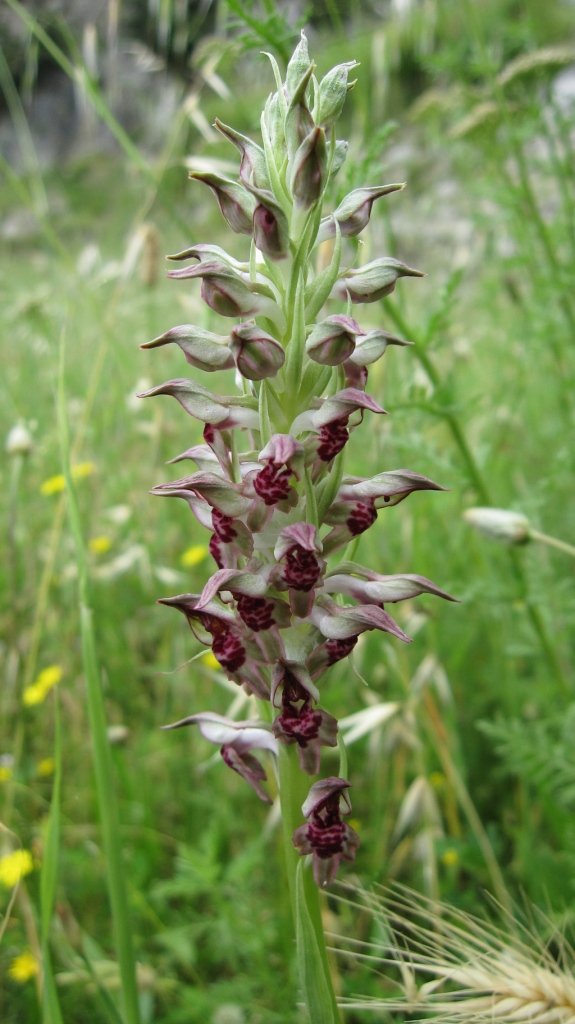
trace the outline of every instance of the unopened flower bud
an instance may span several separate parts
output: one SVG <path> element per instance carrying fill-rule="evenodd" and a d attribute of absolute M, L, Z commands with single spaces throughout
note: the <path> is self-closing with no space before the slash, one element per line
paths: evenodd
<path fill-rule="evenodd" d="M 219 246 L 207 243 L 200 243 L 174 254 L 166 256 L 168 260 L 177 262 L 192 259 L 196 259 L 199 263 L 218 262 L 223 263 L 233 270 L 243 273 L 249 273 L 250 268 L 249 263 L 238 261 Z"/>
<path fill-rule="evenodd" d="M 230 335 L 229 346 L 239 372 L 247 379 L 257 381 L 276 375 L 285 362 L 285 354 L 281 345 L 270 335 L 254 324 L 244 323 L 234 328 Z"/>
<path fill-rule="evenodd" d="M 341 168 L 346 160 L 349 144 L 346 140 L 336 140 L 333 158 L 331 158 L 331 150 L 329 145 L 328 148 L 328 160 L 331 159 L 330 179 L 334 178 Z"/>
<path fill-rule="evenodd" d="M 349 71 L 358 65 L 356 61 L 351 61 L 337 66 L 330 70 L 322 80 L 319 86 L 319 111 L 318 122 L 326 131 L 332 127 L 340 116 L 348 92 L 356 82 L 348 83 L 348 77 Z"/>
<path fill-rule="evenodd" d="M 238 317 L 262 314 L 282 326 L 284 321 L 283 315 L 278 305 L 273 299 L 258 293 L 262 286 L 257 282 L 248 284 L 226 264 L 214 260 L 197 265 L 186 267 L 180 270 L 169 272 L 168 277 L 180 279 L 202 279 L 201 295 L 207 305 L 222 316 Z"/>
<path fill-rule="evenodd" d="M 290 189 L 297 204 L 306 209 L 318 200 L 323 190 L 327 163 L 327 154 L 324 130 L 316 127 L 306 137 L 297 150 L 293 161 L 290 182 Z"/>
<path fill-rule="evenodd" d="M 286 85 L 289 96 L 292 96 L 303 76 L 311 68 L 311 63 L 309 55 L 307 39 L 302 29 L 301 38 L 287 66 L 286 73 Z"/>
<path fill-rule="evenodd" d="M 306 98 L 306 93 L 313 71 L 311 64 L 307 71 L 302 77 L 293 94 L 285 119 L 284 131 L 288 154 L 288 159 L 291 164 L 299 147 L 307 136 L 312 132 L 315 126 Z"/>
<path fill-rule="evenodd" d="M 347 237 L 355 237 L 366 227 L 369 222 L 374 201 L 384 195 L 401 190 L 405 187 L 404 183 L 396 183 L 382 186 L 356 189 L 346 196 L 331 216 L 322 222 L 318 236 L 320 241 L 336 236 L 335 221 L 339 223 L 341 234 Z"/>
<path fill-rule="evenodd" d="M 251 235 L 252 231 L 252 221 L 255 203 L 252 197 L 242 185 L 211 172 L 191 172 L 189 177 L 206 183 L 216 196 L 222 213 L 233 232 Z"/>
<path fill-rule="evenodd" d="M 413 344 L 381 329 L 375 329 L 365 334 L 363 334 L 356 340 L 355 349 L 349 357 L 350 362 L 357 366 L 364 367 L 377 361 L 385 352 L 388 345 L 396 345 L 403 346 Z"/>
<path fill-rule="evenodd" d="M 398 278 L 407 276 L 416 277 L 421 277 L 425 276 L 423 272 L 411 268 L 399 261 L 390 257 L 382 257 L 357 269 L 349 270 L 346 275 L 337 282 L 330 296 L 344 301 L 349 297 L 352 302 L 373 302 L 392 293 Z"/>
<path fill-rule="evenodd" d="M 108 740 L 109 743 L 114 746 L 120 746 L 127 742 L 130 735 L 130 731 L 127 726 L 120 724 L 115 724 L 108 726 L 106 731 Z"/>
<path fill-rule="evenodd" d="M 492 539 L 512 544 L 524 544 L 530 540 L 530 525 L 528 520 L 524 515 L 508 510 L 497 509 L 488 507 L 474 507 L 466 510 L 463 515 L 466 522 L 483 534 Z"/>
<path fill-rule="evenodd" d="M 5 447 L 6 453 L 10 456 L 27 455 L 31 452 L 33 444 L 31 435 L 27 428 L 22 424 L 16 424 L 9 432 L 6 440 Z"/>
<path fill-rule="evenodd" d="M 143 344 L 141 348 L 146 349 L 158 347 L 173 343 L 177 343 L 183 352 L 188 363 L 197 368 L 207 371 L 231 368 L 234 364 L 234 359 L 228 345 L 228 337 L 217 335 L 192 325 L 182 325 L 173 328 L 151 341 Z"/>
<path fill-rule="evenodd" d="M 286 214 L 271 192 L 258 189 L 248 185 L 256 201 L 253 217 L 253 236 L 255 244 L 259 250 L 273 260 L 279 260 L 285 258 L 289 252 L 289 228 Z"/>
<path fill-rule="evenodd" d="M 363 333 L 359 325 L 354 319 L 346 315 L 333 315 L 316 325 L 313 329 L 306 342 L 306 350 L 311 359 L 323 365 L 335 366 L 346 361 L 353 354 L 356 343 L 356 338 Z"/>
<path fill-rule="evenodd" d="M 264 151 L 259 145 L 223 123 L 217 117 L 214 124 L 221 134 L 236 146 L 241 153 L 240 172 L 241 179 L 259 188 L 269 189 L 270 185 Z"/>
<path fill-rule="evenodd" d="M 284 116 L 279 94 L 275 93 L 270 95 L 265 105 L 261 120 L 262 126 L 262 134 L 267 133 L 273 153 L 279 166 L 283 160 L 285 153 Z"/>

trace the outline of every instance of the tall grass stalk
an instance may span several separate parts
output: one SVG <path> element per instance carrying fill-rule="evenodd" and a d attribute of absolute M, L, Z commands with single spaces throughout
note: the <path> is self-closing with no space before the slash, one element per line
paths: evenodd
<path fill-rule="evenodd" d="M 64 1024 L 54 979 L 50 949 L 50 927 L 55 898 L 60 842 L 60 812 L 62 769 L 62 750 L 61 727 L 59 704 L 57 691 L 54 691 L 54 754 L 55 770 L 50 810 L 44 845 L 40 890 L 42 965 L 43 991 L 42 1010 L 43 1024 Z"/>
<path fill-rule="evenodd" d="M 92 743 L 96 787 L 101 824 L 108 888 L 112 913 L 116 949 L 120 970 L 125 1024 L 140 1024 L 140 1016 L 134 951 L 119 828 L 119 819 L 113 770 L 106 728 L 106 720 L 100 668 L 97 651 L 88 564 L 78 503 L 70 466 L 70 449 L 66 405 L 65 376 L 65 346 L 63 333 L 61 338 L 58 398 L 58 418 L 62 468 L 65 479 L 68 514 L 75 546 L 79 585 L 78 590 L 82 651 Z"/>

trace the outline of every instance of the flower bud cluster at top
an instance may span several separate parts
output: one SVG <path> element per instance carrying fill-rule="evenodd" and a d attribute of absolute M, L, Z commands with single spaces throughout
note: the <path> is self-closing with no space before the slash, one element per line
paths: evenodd
<path fill-rule="evenodd" d="M 175 725 L 197 724 L 205 737 L 220 746 L 224 761 L 247 780 L 261 799 L 269 802 L 263 767 L 251 751 L 262 748 L 277 754 L 278 743 L 296 746 L 302 771 L 313 777 L 319 773 L 321 746 L 337 746 L 337 720 L 320 706 L 319 682 L 328 668 L 350 654 L 361 632 L 377 629 L 409 641 L 383 605 L 425 593 L 449 597 L 428 580 L 416 575 L 384 576 L 348 560 L 329 568 L 327 559 L 374 524 L 379 509 L 400 502 L 414 490 L 443 489 L 425 477 L 404 469 L 385 471 L 369 479 L 344 474 L 343 457 L 349 434 L 368 417 L 385 412 L 365 390 L 369 365 L 381 357 L 388 346 L 406 343 L 381 329 L 365 331 L 351 315 L 352 304 L 372 302 L 392 292 L 398 278 L 422 274 L 387 256 L 356 269 L 347 269 L 342 257 L 342 238 L 356 236 L 368 225 L 373 201 L 404 186 L 395 184 L 353 190 L 331 214 L 323 215 L 323 198 L 346 157 L 347 143 L 336 139 L 334 127 L 344 105 L 354 62 L 336 66 L 318 84 L 303 32 L 282 84 L 276 62 L 271 58 L 278 90 L 268 98 L 261 120 L 262 146 L 217 120 L 216 127 L 240 152 L 239 183 L 211 172 L 190 174 L 210 187 L 231 230 L 252 238 L 249 261 L 241 263 L 214 244 L 197 244 L 170 259 L 190 262 L 168 276 L 201 282 L 202 299 L 217 313 L 237 321 L 228 334 L 218 335 L 192 325 L 177 326 L 143 347 L 178 344 L 190 365 L 206 372 L 235 366 L 243 382 L 242 394 L 220 397 L 193 379 L 173 379 L 147 392 L 146 396 L 171 395 L 204 426 L 203 441 L 172 461 L 192 460 L 196 471 L 154 488 L 153 494 L 182 497 L 211 536 L 209 547 L 217 567 L 200 594 L 182 594 L 161 601 L 182 611 L 197 639 L 210 647 L 228 677 L 271 705 L 273 721 L 231 721 L 209 712 L 197 713 Z M 314 782 L 302 811 L 308 821 L 295 831 L 294 844 L 301 853 L 313 853 L 315 881 L 322 886 L 332 883 L 341 859 L 353 859 L 359 839 L 340 814 L 349 809 L 347 780 L 333 777 Z M 317 245 L 331 239 L 331 263 L 316 272 Z M 346 312 L 322 313 L 329 298 L 346 303 Z"/>

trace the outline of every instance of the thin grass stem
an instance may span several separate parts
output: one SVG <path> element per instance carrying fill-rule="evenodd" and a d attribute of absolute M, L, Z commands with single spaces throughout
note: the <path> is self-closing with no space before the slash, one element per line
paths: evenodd
<path fill-rule="evenodd" d="M 61 342 L 58 399 L 58 419 L 63 473 L 65 478 L 68 513 L 76 550 L 79 586 L 79 607 L 83 662 L 86 681 L 88 710 L 92 739 L 95 777 L 106 864 L 108 886 L 114 927 L 115 942 L 120 972 L 125 1020 L 126 1024 L 140 1024 L 140 1016 L 133 941 L 119 831 L 119 817 L 111 757 L 106 728 L 106 719 L 99 661 L 97 651 L 88 564 L 78 503 L 70 466 L 70 450 L 66 408 L 64 368 L 64 333 Z"/>
<path fill-rule="evenodd" d="M 575 546 L 559 539 L 530 528 L 529 531 L 529 535 L 530 539 L 535 540 L 575 557 Z"/>
<path fill-rule="evenodd" d="M 60 840 L 60 809 L 62 774 L 62 747 L 60 713 L 57 691 L 54 691 L 54 753 L 55 769 L 51 803 L 45 840 L 40 889 L 42 969 L 43 983 L 42 1014 L 43 1024 L 63 1024 L 63 1020 L 54 978 L 50 948 L 50 927 L 55 897 Z"/>

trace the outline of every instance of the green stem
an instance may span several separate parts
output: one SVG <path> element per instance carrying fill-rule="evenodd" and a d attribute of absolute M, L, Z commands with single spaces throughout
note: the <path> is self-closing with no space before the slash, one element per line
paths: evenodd
<path fill-rule="evenodd" d="M 310 779 L 300 768 L 296 747 L 279 743 L 279 782 L 284 850 L 290 898 L 295 925 L 298 968 L 301 987 L 311 1024 L 337 1024 L 341 1020 L 332 983 L 321 916 L 320 893 L 309 867 L 305 866 L 292 841 L 295 830 L 303 824 L 302 807 L 310 789 Z M 305 356 L 305 272 L 312 218 L 311 213 L 295 254 L 290 279 L 283 297 L 283 309 L 287 324 L 286 341 L 285 391 L 282 396 L 283 412 L 296 412 Z M 300 499 L 301 507 L 309 521 L 318 525 L 318 510 L 312 482 L 306 472 Z M 267 413 L 272 431 L 282 430 L 270 403 L 263 409 L 262 390 L 260 394 L 260 417 Z"/>
<path fill-rule="evenodd" d="M 575 546 L 563 541 L 530 528 L 529 533 L 530 539 L 536 540 L 549 546 L 553 547 L 574 557 L 575 557 Z"/>
<path fill-rule="evenodd" d="M 524 603 L 533 628 L 537 635 L 548 665 L 565 696 L 570 694 L 571 688 L 564 673 L 556 652 L 555 646 L 549 634 L 539 607 L 530 597 L 526 577 L 521 558 L 518 551 L 511 547 L 509 554 L 513 572 L 520 589 L 522 599 Z"/>
<path fill-rule="evenodd" d="M 297 955 L 304 1000 L 311 1013 L 314 1007 L 314 1016 L 310 1024 L 337 1024 L 341 1021 L 331 978 L 321 915 L 320 892 L 309 869 L 304 868 L 302 877 L 305 906 L 312 927 L 317 949 L 310 951 L 310 942 L 305 940 L 305 931 L 296 926 L 303 910 L 298 904 L 298 867 L 302 861 L 292 842 L 293 833 L 303 822 L 301 807 L 309 791 L 309 780 L 300 769 L 295 747 L 279 744 L 279 757 L 280 800 L 282 815 L 283 842 L 290 899 L 296 927 L 298 946 Z M 313 952 L 319 953 L 317 966 L 321 974 L 315 977 L 306 970 L 306 962 Z M 322 990 L 325 994 L 321 1011 L 317 1005 L 317 996 Z"/>

